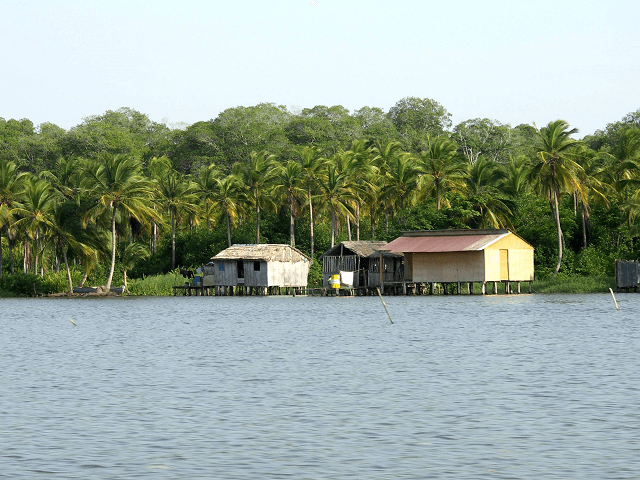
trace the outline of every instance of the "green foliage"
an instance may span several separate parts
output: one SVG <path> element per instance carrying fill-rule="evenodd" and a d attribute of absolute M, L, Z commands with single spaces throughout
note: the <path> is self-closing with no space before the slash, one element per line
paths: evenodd
<path fill-rule="evenodd" d="M 308 280 L 308 288 L 322 288 L 323 284 L 322 260 L 318 257 L 314 259 L 310 266 Z"/>
<path fill-rule="evenodd" d="M 58 273 L 52 273 L 48 274 L 44 277 L 31 273 L 17 272 L 11 275 L 4 275 L 0 280 L 0 291 L 4 292 L 6 296 L 37 296 L 45 294 L 67 292 L 69 287 L 66 275 L 66 272 L 61 271 Z M 76 271 L 74 277 L 79 278 L 80 276 Z"/>
<path fill-rule="evenodd" d="M 183 285 L 185 281 L 184 277 L 176 270 L 162 275 L 155 275 L 137 279 L 130 280 L 128 284 L 127 295 L 134 295 L 167 296 L 173 293 L 172 286 Z"/>
<path fill-rule="evenodd" d="M 34 252 L 47 273 L 67 255 L 74 269 L 74 284 L 78 284 L 85 269 L 91 272 L 85 284 L 95 286 L 107 283 L 111 253 L 111 220 L 115 220 L 117 250 L 113 282 L 119 286 L 125 266 L 132 278 L 164 273 L 171 269 L 171 224 L 176 230 L 176 266 L 198 267 L 227 246 L 226 212 L 229 216 L 230 243 L 254 243 L 256 238 L 256 196 L 260 207 L 260 242 L 288 244 L 291 237 L 303 252 L 310 254 L 309 196 L 314 204 L 314 254 L 325 252 L 333 241 L 348 240 L 347 221 L 352 227 L 351 239 L 356 239 L 356 211 L 360 217 L 360 239 L 394 239 L 405 230 L 499 227 L 510 227 L 535 247 L 536 278 L 543 279 L 552 274 L 561 245 L 563 252 L 560 274 L 566 277 L 612 275 L 615 258 L 640 259 L 640 203 L 639 110 L 585 140 L 597 152 L 575 142 L 565 122 L 553 122 L 539 131 L 531 125 L 508 126 L 482 117 L 461 122 L 451 131 L 451 115 L 435 100 L 407 97 L 397 102 L 387 113 L 377 107 L 363 107 L 352 114 L 343 106 L 317 106 L 294 113 L 272 103 L 228 109 L 210 121 L 196 123 L 181 131 L 150 121 L 148 116 L 127 107 L 86 118 L 68 132 L 48 122 L 35 127 L 30 120 L 0 120 L 0 222 L 3 274 L 9 276 L 9 248 L 11 244 L 15 269 L 21 268 L 23 252 L 30 251 L 29 270 L 35 270 Z M 98 176 L 97 165 L 118 156 L 126 158 L 142 190 L 133 203 L 123 203 L 122 192 L 103 175 Z M 139 255 L 125 255 L 125 247 L 132 241 L 151 247 L 151 219 L 160 232 L 156 254 L 145 260 Z M 65 274 L 46 274 L 37 292 L 67 290 Z M 282 164 L 298 175 L 280 179 L 280 196 L 275 194 L 268 177 L 281 170 Z M 23 294 L 30 279 L 15 280 L 4 293 Z M 554 224 L 550 199 L 559 198 L 560 236 Z M 174 187 L 162 203 L 156 195 L 160 188 L 185 183 L 183 191 Z M 167 171 L 154 175 L 153 158 L 164 155 Z M 197 178 L 192 174 L 203 171 L 209 176 L 199 179 L 197 192 L 184 204 Z M 247 169 L 258 156 L 265 159 L 261 168 Z M 52 209 L 34 200 L 52 198 Z M 119 204 L 114 218 L 109 210 L 111 200 Z M 315 283 L 319 270 L 316 262 L 310 276 Z"/>
<path fill-rule="evenodd" d="M 604 276 L 578 276 L 568 277 L 560 273 L 555 277 L 542 280 L 537 280 L 533 282 L 532 289 L 533 293 L 545 293 L 552 294 L 565 293 L 569 294 L 592 293 L 600 293 L 609 292 L 609 288 L 615 288 L 615 281 L 614 277 Z"/>

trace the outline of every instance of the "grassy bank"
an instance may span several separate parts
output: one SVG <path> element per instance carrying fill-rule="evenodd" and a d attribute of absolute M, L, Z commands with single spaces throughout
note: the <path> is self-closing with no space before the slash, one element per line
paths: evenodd
<path fill-rule="evenodd" d="M 184 277 L 178 273 L 171 272 L 163 275 L 155 275 L 146 277 L 139 279 L 132 279 L 128 281 L 127 290 L 127 295 L 135 295 L 164 296 L 173 295 L 172 287 L 178 285 L 183 285 L 185 281 Z"/>
<path fill-rule="evenodd" d="M 534 281 L 532 288 L 534 293 L 570 293 L 574 294 L 595 293 L 608 293 L 610 288 L 615 289 L 615 278 L 606 276 L 596 277 L 559 277 Z"/>

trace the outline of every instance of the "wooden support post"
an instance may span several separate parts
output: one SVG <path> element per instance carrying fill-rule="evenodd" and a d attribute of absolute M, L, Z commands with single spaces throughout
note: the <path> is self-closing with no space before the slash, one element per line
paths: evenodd
<path fill-rule="evenodd" d="M 486 282 L 483 281 L 482 284 L 482 289 L 481 287 L 482 293 L 482 295 L 486 295 Z"/>
<path fill-rule="evenodd" d="M 519 280 L 517 283 L 517 293 L 520 294 L 521 292 L 521 283 Z"/>
<path fill-rule="evenodd" d="M 457 289 L 456 294 L 459 295 L 461 294 L 461 283 L 459 280 L 457 283 Z"/>
<path fill-rule="evenodd" d="M 403 295 L 405 295 L 406 297 L 407 291 L 406 287 L 406 283 L 404 280 L 402 283 L 402 291 Z"/>
<path fill-rule="evenodd" d="M 493 294 L 496 295 L 498 294 L 498 290 L 497 286 L 498 282 L 493 282 Z"/>
<path fill-rule="evenodd" d="M 435 286 L 435 282 L 430 282 L 429 285 L 429 295 L 433 295 L 434 294 Z"/>
<path fill-rule="evenodd" d="M 473 293 L 473 282 L 469 282 L 468 285 L 468 293 L 471 295 L 473 295 L 474 291 Z"/>

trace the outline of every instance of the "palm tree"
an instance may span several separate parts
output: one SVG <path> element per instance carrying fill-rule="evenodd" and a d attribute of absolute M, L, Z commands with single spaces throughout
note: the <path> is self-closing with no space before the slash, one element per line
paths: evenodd
<path fill-rule="evenodd" d="M 520 155 L 516 157 L 510 156 L 509 160 L 504 167 L 505 176 L 500 183 L 500 189 L 509 196 L 514 199 L 529 191 L 529 175 L 530 163 L 527 157 L 523 155 Z"/>
<path fill-rule="evenodd" d="M 393 203 L 396 210 L 401 210 L 415 203 L 416 195 L 418 189 L 420 176 L 420 170 L 413 157 L 407 153 L 394 157 L 387 166 L 384 181 L 384 185 L 381 190 L 382 197 L 389 199 Z"/>
<path fill-rule="evenodd" d="M 480 156 L 470 167 L 468 173 L 465 177 L 465 194 L 479 213 L 478 228 L 502 228 L 506 226 L 511 226 L 511 221 L 513 206 L 513 202 L 500 193 L 499 188 L 507 176 L 502 166 L 493 160 Z"/>
<path fill-rule="evenodd" d="M 249 192 L 249 199 L 255 208 L 256 214 L 256 244 L 260 244 L 260 222 L 261 206 L 264 206 L 270 200 L 269 191 L 277 171 L 277 165 L 275 162 L 275 155 L 269 155 L 265 150 L 258 152 L 251 152 L 250 159 L 244 170 L 244 180 Z"/>
<path fill-rule="evenodd" d="M 57 202 L 56 192 L 47 181 L 37 178 L 33 176 L 29 176 L 22 194 L 20 205 L 14 208 L 15 215 L 19 218 L 15 223 L 15 228 L 24 233 L 27 239 L 32 241 L 34 253 L 34 273 L 38 272 L 38 258 L 44 249 L 44 241 L 50 230 L 54 224 L 53 211 Z"/>
<path fill-rule="evenodd" d="M 389 141 L 383 144 L 379 144 L 372 148 L 372 152 L 374 155 L 374 161 L 378 169 L 378 174 L 372 178 L 376 190 L 383 188 L 387 171 L 398 156 L 403 154 L 402 143 L 395 141 Z M 388 224 L 391 199 L 385 196 L 371 195 L 370 202 L 371 237 L 375 239 L 375 218 L 377 210 L 381 210 L 385 215 L 385 222 L 388 231 Z"/>
<path fill-rule="evenodd" d="M 378 169 L 376 165 L 377 161 L 377 155 L 372 149 L 367 147 L 365 140 L 354 140 L 348 152 L 348 169 L 351 180 L 353 186 L 355 209 L 356 240 L 360 241 L 360 208 L 363 198 L 370 197 L 375 188 L 372 177 L 377 173 Z"/>
<path fill-rule="evenodd" d="M 197 207 L 198 197 L 196 193 L 197 189 L 197 185 L 172 168 L 170 163 L 165 156 L 160 159 L 153 159 L 150 168 L 154 173 L 158 203 L 169 212 L 171 225 L 171 243 L 172 247 L 171 262 L 171 269 L 175 269 L 176 242 L 175 244 L 176 224 L 176 219 L 179 213 L 191 214 L 197 211 Z"/>
<path fill-rule="evenodd" d="M 428 146 L 427 150 L 420 153 L 420 167 L 423 172 L 422 183 L 427 192 L 435 196 L 437 209 L 440 210 L 443 204 L 449 206 L 446 194 L 459 192 L 464 189 L 464 183 L 463 179 L 467 170 L 468 164 L 458 153 L 456 143 L 444 137 L 437 137 L 434 139 L 428 139 Z"/>
<path fill-rule="evenodd" d="M 134 267 L 137 261 L 148 258 L 150 255 L 149 249 L 143 243 L 133 242 L 135 243 L 128 244 L 125 249 L 121 260 L 123 269 L 124 289 L 126 292 L 127 288 L 127 271 Z"/>
<path fill-rule="evenodd" d="M 321 196 L 330 213 L 331 219 L 331 247 L 335 246 L 335 236 L 337 228 L 337 220 L 339 216 L 344 215 L 347 219 L 351 214 L 348 206 L 353 197 L 349 181 L 348 174 L 337 165 L 336 162 L 333 161 L 327 164 L 326 179 L 321 185 Z"/>
<path fill-rule="evenodd" d="M 93 252 L 92 248 L 78 241 L 83 235 L 77 236 L 79 224 L 79 220 L 77 215 L 78 205 L 76 201 L 72 200 L 60 201 L 60 195 L 58 194 L 51 217 L 51 222 L 49 226 L 49 235 L 56 247 L 62 251 L 63 257 L 65 264 L 69 288 L 69 294 L 73 295 L 73 287 L 68 256 L 68 250 L 75 253 L 80 256 Z"/>
<path fill-rule="evenodd" d="M 589 230 L 590 221 L 590 204 L 600 204 L 608 207 L 609 203 L 608 194 L 614 189 L 608 184 L 602 180 L 607 174 L 607 169 L 603 162 L 604 158 L 598 153 L 584 145 L 579 145 L 576 149 L 576 160 L 582 168 L 583 172 L 579 173 L 578 180 L 580 188 L 575 190 L 574 195 L 575 200 L 580 204 L 582 226 L 583 248 L 587 248 L 587 230 Z"/>
<path fill-rule="evenodd" d="M 158 221 L 159 217 L 151 205 L 154 189 L 153 183 L 143 176 L 141 162 L 136 158 L 120 155 L 101 154 L 95 161 L 86 164 L 84 186 L 89 193 L 95 200 L 95 204 L 88 210 L 85 216 L 85 222 L 95 222 L 97 218 L 103 214 L 109 215 L 111 228 L 111 263 L 108 278 L 105 287 L 107 291 L 110 289 L 115 267 L 116 251 L 116 225 L 118 212 L 126 213 L 142 223 L 148 219 Z"/>
<path fill-rule="evenodd" d="M 301 159 L 300 161 L 302 173 L 304 180 L 304 185 L 307 191 L 307 197 L 309 209 L 310 223 L 310 248 L 312 259 L 314 255 L 314 222 L 313 197 L 317 190 L 320 184 L 324 179 L 323 168 L 328 160 L 320 155 L 320 150 L 316 147 L 304 147 L 300 152 Z"/>
<path fill-rule="evenodd" d="M 533 164 L 530 174 L 531 180 L 539 192 L 545 194 L 548 199 L 557 231 L 558 243 L 558 261 L 553 276 L 557 275 L 560 268 L 562 259 L 563 237 L 559 214 L 559 203 L 561 192 L 573 192 L 581 188 L 577 177 L 583 173 L 582 167 L 575 162 L 574 148 L 582 143 L 570 137 L 579 131 L 575 128 L 571 129 L 569 124 L 562 120 L 557 120 L 538 130 L 537 138 L 537 150 L 538 154 Z"/>
<path fill-rule="evenodd" d="M 211 164 L 201 168 L 196 178 L 196 183 L 198 187 L 198 191 L 197 193 L 200 198 L 201 204 L 201 211 L 205 218 L 207 230 L 211 229 L 211 225 L 215 220 L 218 214 L 214 200 L 215 192 L 218 184 L 216 180 L 221 178 L 222 174 L 215 164 Z"/>
<path fill-rule="evenodd" d="M 297 202 L 306 193 L 304 188 L 305 182 L 301 164 L 295 160 L 291 160 L 282 165 L 280 165 L 275 175 L 273 191 L 275 195 L 285 198 L 289 206 L 290 226 L 290 245 L 295 247 L 295 213 Z"/>
<path fill-rule="evenodd" d="M 0 158 L 0 231 L 4 228 L 6 232 L 9 245 L 10 266 L 12 274 L 14 269 L 13 259 L 12 241 L 10 233 L 11 226 L 15 215 L 15 208 L 19 206 L 18 197 L 23 188 L 26 179 L 25 174 L 18 172 L 17 164 Z M 0 243 L 0 277 L 2 277 L 3 269 L 3 256 L 1 242 Z"/>
<path fill-rule="evenodd" d="M 214 177 L 212 180 L 215 186 L 211 196 L 212 203 L 219 205 L 221 210 L 224 214 L 226 219 L 228 246 L 231 247 L 231 227 L 237 225 L 239 217 L 245 213 L 244 205 L 246 204 L 246 189 L 240 176 L 233 174 L 223 177 Z"/>
<path fill-rule="evenodd" d="M 636 128 L 630 128 L 623 133 L 620 139 L 606 156 L 614 162 L 613 168 L 609 170 L 610 183 L 614 186 L 615 190 L 621 195 L 624 201 L 628 195 L 628 190 L 640 186 L 640 129 Z"/>

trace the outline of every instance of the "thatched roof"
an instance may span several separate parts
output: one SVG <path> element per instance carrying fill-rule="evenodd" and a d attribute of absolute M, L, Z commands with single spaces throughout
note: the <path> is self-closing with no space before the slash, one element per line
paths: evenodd
<path fill-rule="evenodd" d="M 368 257 L 377 252 L 388 244 L 386 241 L 345 241 L 336 245 L 324 253 L 322 256 L 340 256 L 342 246 L 357 255 L 363 257 Z"/>
<path fill-rule="evenodd" d="M 299 250 L 286 244 L 252 244 L 250 245 L 234 245 L 220 252 L 212 258 L 213 261 L 220 260 L 261 260 L 269 262 L 289 262 L 296 263 L 302 261 L 310 262 L 310 258 Z"/>

